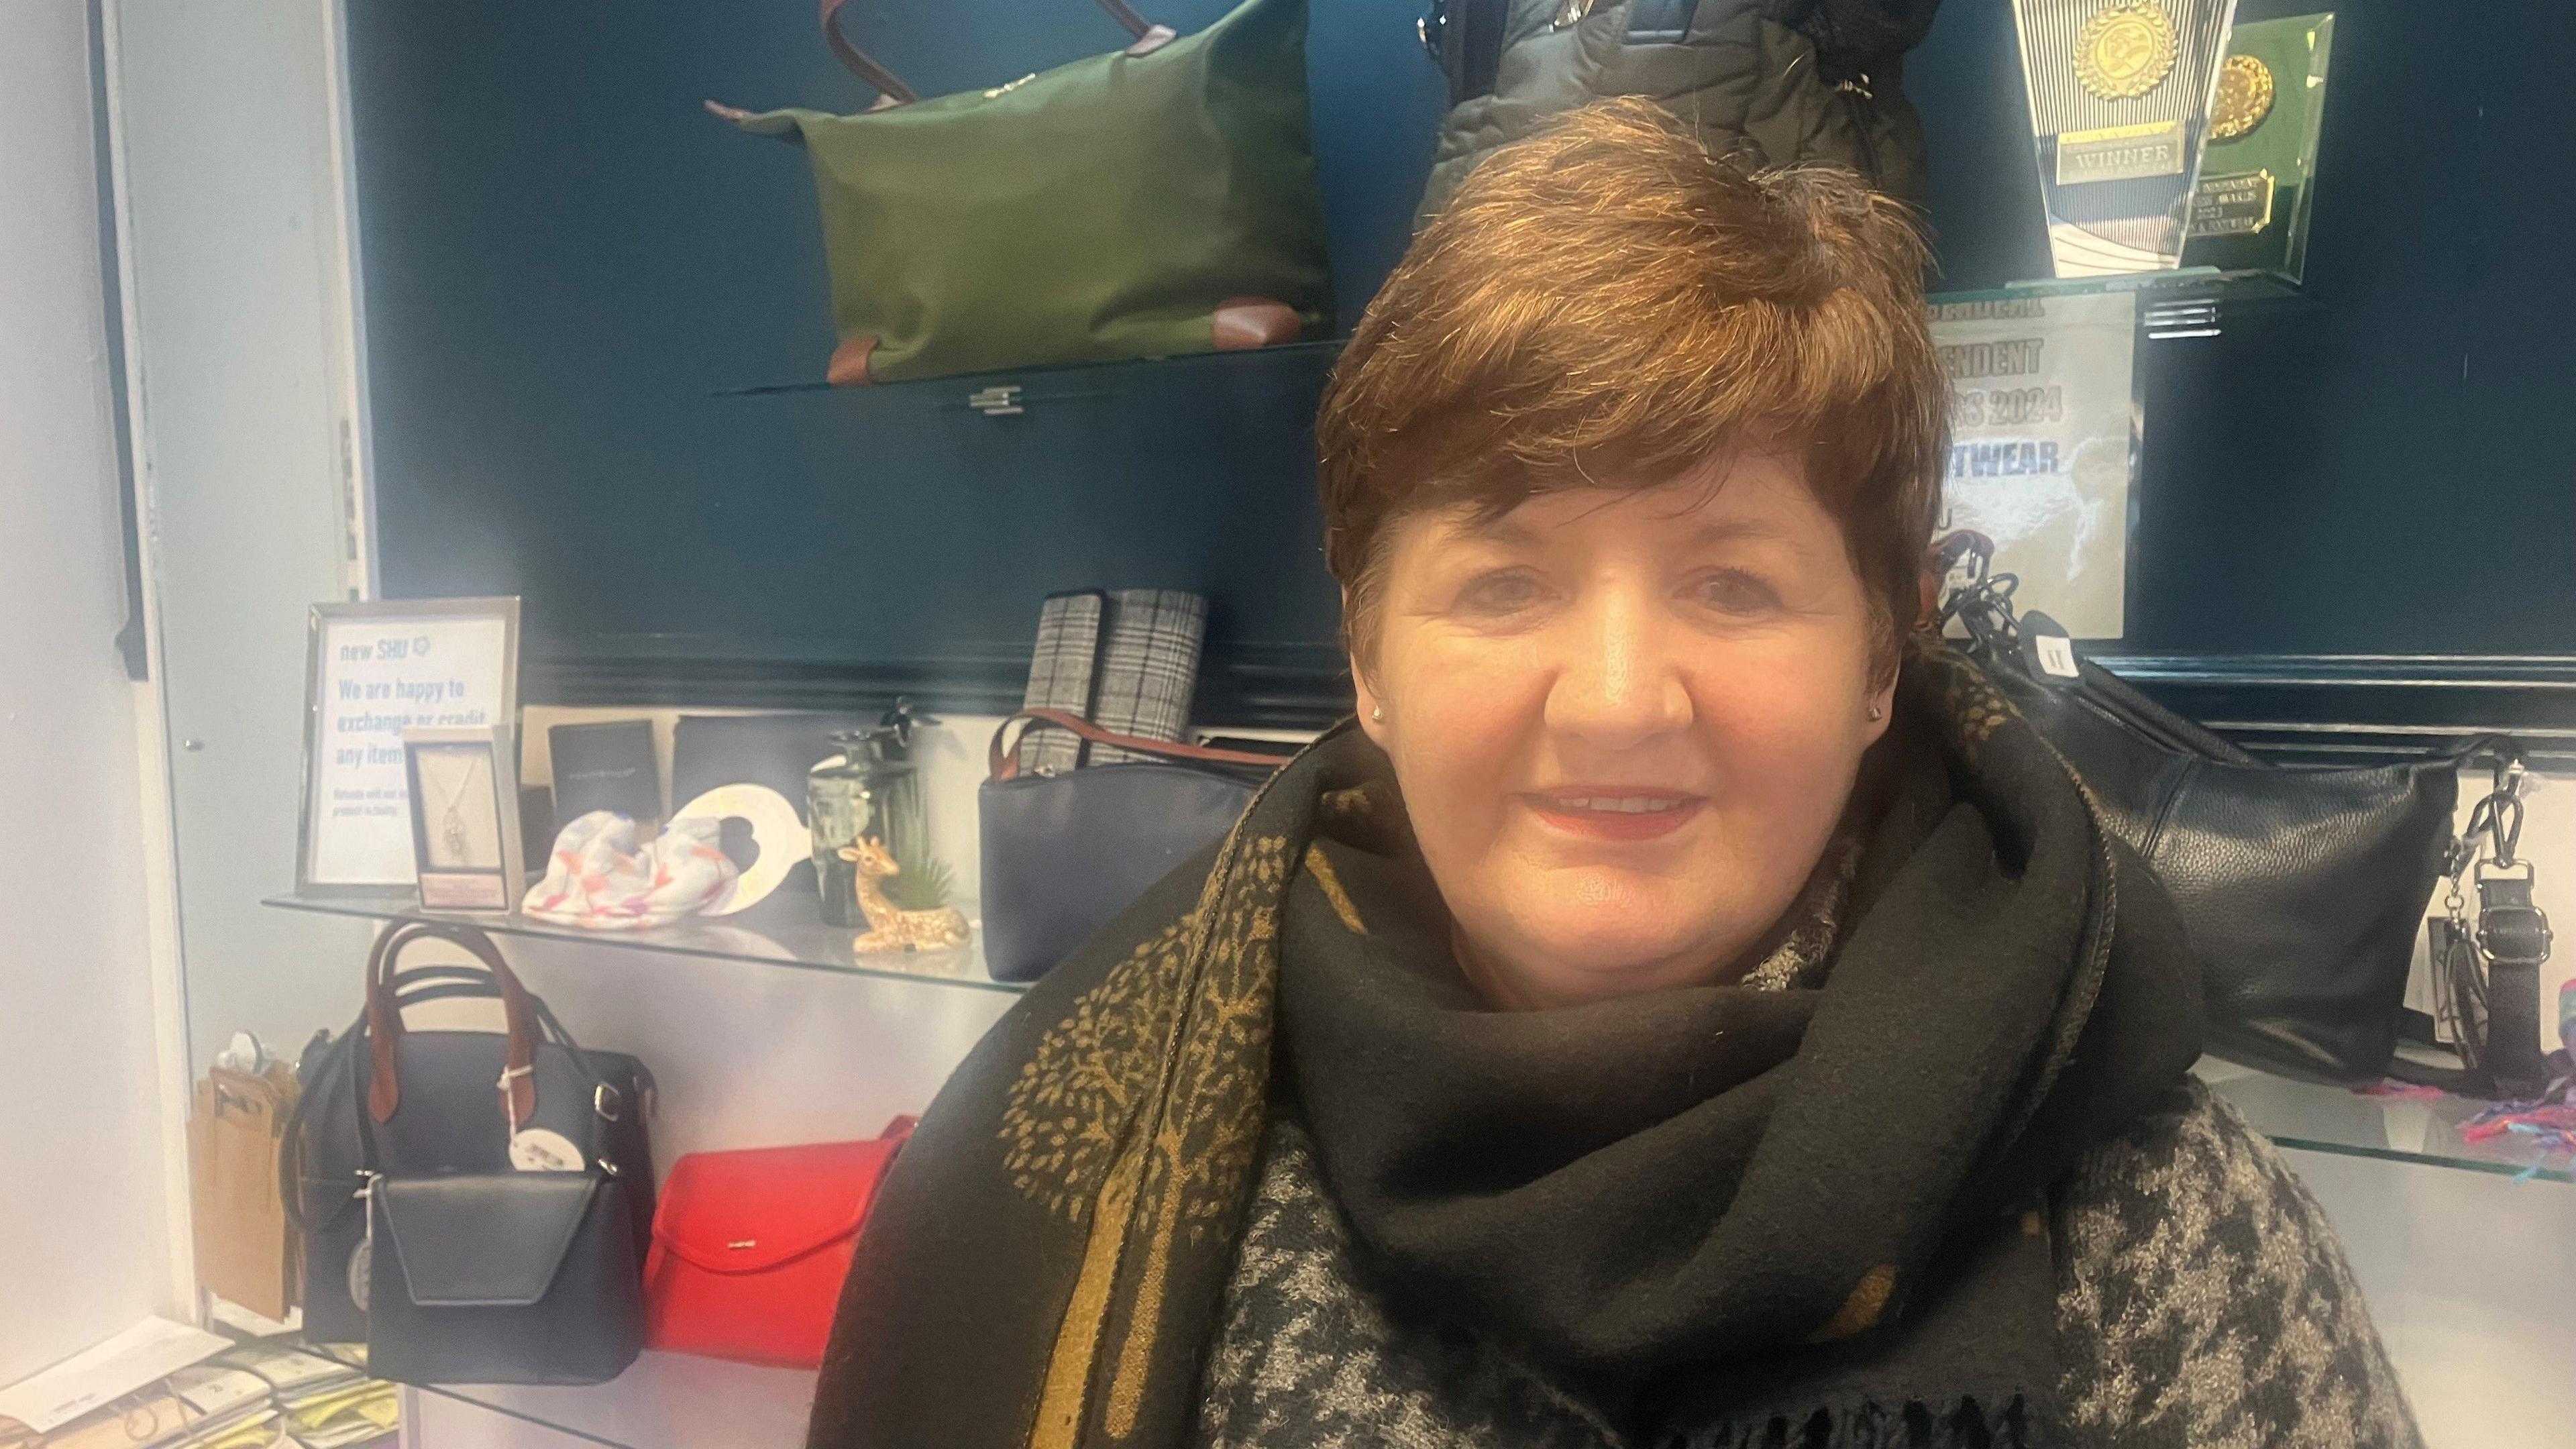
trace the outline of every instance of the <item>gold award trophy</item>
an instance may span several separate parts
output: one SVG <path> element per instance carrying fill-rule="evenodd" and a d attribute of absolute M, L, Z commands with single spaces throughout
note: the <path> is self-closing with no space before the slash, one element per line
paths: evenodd
<path fill-rule="evenodd" d="M 2062 278 L 2170 269 L 2179 265 L 2218 64 L 2233 18 L 2234 0 L 2013 0 L 2055 271 Z"/>
<path fill-rule="evenodd" d="M 2296 282 L 2302 277 L 2334 17 L 2329 12 L 2236 25 L 2219 75 L 2184 257 L 2187 264 L 2270 271 Z"/>

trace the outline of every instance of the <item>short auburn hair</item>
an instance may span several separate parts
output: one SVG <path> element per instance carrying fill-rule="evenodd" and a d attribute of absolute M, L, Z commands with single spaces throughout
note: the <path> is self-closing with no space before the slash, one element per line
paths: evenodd
<path fill-rule="evenodd" d="M 1346 590 L 1345 642 L 1362 667 L 1371 662 L 1389 524 L 1412 513 L 1464 503 L 1493 518 L 1545 490 L 1671 483 L 1730 449 L 1751 446 L 1803 455 L 1810 488 L 1836 520 L 1871 601 L 1883 666 L 1892 668 L 1897 630 L 1914 625 L 1947 444 L 1948 382 L 1930 334 L 1922 286 L 1926 249 L 1907 209 L 1846 171 L 1822 167 L 1752 170 L 1712 152 L 1672 114 L 1648 101 L 1620 97 L 1573 111 L 1544 132 L 1494 150 L 1418 237 L 1367 309 L 1332 373 L 1318 416 L 1319 481 L 1329 569 Z"/>

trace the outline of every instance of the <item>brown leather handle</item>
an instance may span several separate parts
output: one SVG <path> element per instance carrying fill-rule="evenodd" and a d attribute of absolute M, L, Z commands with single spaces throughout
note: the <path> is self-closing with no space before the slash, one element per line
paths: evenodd
<path fill-rule="evenodd" d="M 1123 734 L 1106 730 L 1074 713 L 1048 708 L 1027 708 L 1005 719 L 995 732 L 988 749 L 988 776 L 995 781 L 1015 778 L 1020 771 L 1014 746 L 1005 744 L 1013 725 L 1026 721 L 1040 722 L 1067 730 L 1086 741 L 1176 760 L 1259 767 L 1274 770 L 1287 763 L 1283 757 L 1213 748 Z"/>
<path fill-rule="evenodd" d="M 913 103 L 920 97 L 892 71 L 853 44 L 835 21 L 846 0 L 820 0 L 820 23 L 827 45 L 837 59 L 883 98 L 878 105 Z M 1096 0 L 1101 9 L 1129 33 L 1133 41 L 1126 53 L 1134 57 L 1148 54 L 1175 37 L 1171 28 L 1150 23 L 1125 0 Z"/>
<path fill-rule="evenodd" d="M 844 66 L 894 104 L 909 104 L 919 99 L 918 95 L 895 74 L 851 43 L 836 22 L 836 17 L 846 0 L 820 0 L 820 23 L 827 46 Z"/>
<path fill-rule="evenodd" d="M 1114 20 L 1127 30 L 1133 39 L 1140 41 L 1149 38 L 1154 27 L 1126 0 L 1096 0 L 1100 7 Z"/>
<path fill-rule="evenodd" d="M 513 1127 L 532 1119 L 537 1101 L 534 1062 L 539 1029 L 534 1002 L 488 935 L 478 928 L 437 922 L 407 921 L 380 935 L 369 957 L 366 1011 L 371 1062 L 368 1102 L 370 1115 L 378 1124 L 390 1120 L 401 1104 L 396 1048 L 404 1029 L 392 982 L 392 965 L 405 947 L 420 939 L 440 939 L 464 948 L 492 974 L 501 997 L 507 1039 L 504 1074 L 496 1084 L 502 1110 Z"/>

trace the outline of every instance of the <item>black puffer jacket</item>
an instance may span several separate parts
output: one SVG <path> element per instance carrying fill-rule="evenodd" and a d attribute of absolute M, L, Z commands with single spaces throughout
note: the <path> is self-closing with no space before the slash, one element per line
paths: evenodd
<path fill-rule="evenodd" d="M 1693 122 L 1712 147 L 1763 164 L 1815 161 L 1846 165 L 1868 177 L 1878 189 L 1920 206 L 1926 201 L 1923 130 L 1901 89 L 1902 58 L 1927 33 L 1940 0 L 1437 0 L 1423 31 L 1450 80 L 1451 98 L 1418 221 L 1430 218 L 1484 153 L 1541 127 L 1549 117 L 1603 97 L 1638 94 L 1658 101 Z"/>

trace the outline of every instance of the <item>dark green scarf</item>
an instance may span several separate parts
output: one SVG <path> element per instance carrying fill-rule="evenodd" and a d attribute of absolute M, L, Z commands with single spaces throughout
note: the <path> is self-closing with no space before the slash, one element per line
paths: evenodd
<path fill-rule="evenodd" d="M 1714 1425 L 1718 1442 L 2046 1443 L 2054 1426 L 2051 1261 L 2026 1204 L 2178 1077 L 2197 1052 L 2197 977 L 2167 902 L 2107 832 L 2056 755 L 1955 654 L 1917 645 L 1902 672 L 1896 727 L 1879 749 L 1841 939 L 1822 987 L 1710 986 L 1531 1014 L 1487 1011 L 1455 975 L 1439 904 L 1405 838 L 1383 755 L 1347 725 L 1328 734 L 1272 781 L 1218 850 L 1170 878 L 1016 1006 L 958 1068 L 887 1180 L 850 1274 L 814 1409 L 814 1449 L 926 1445 L 1177 1449 L 1185 1441 L 1275 1086 L 1309 1118 L 1336 1197 L 1363 1239 L 1422 1303 L 1533 1354 L 1637 1426 Z"/>

